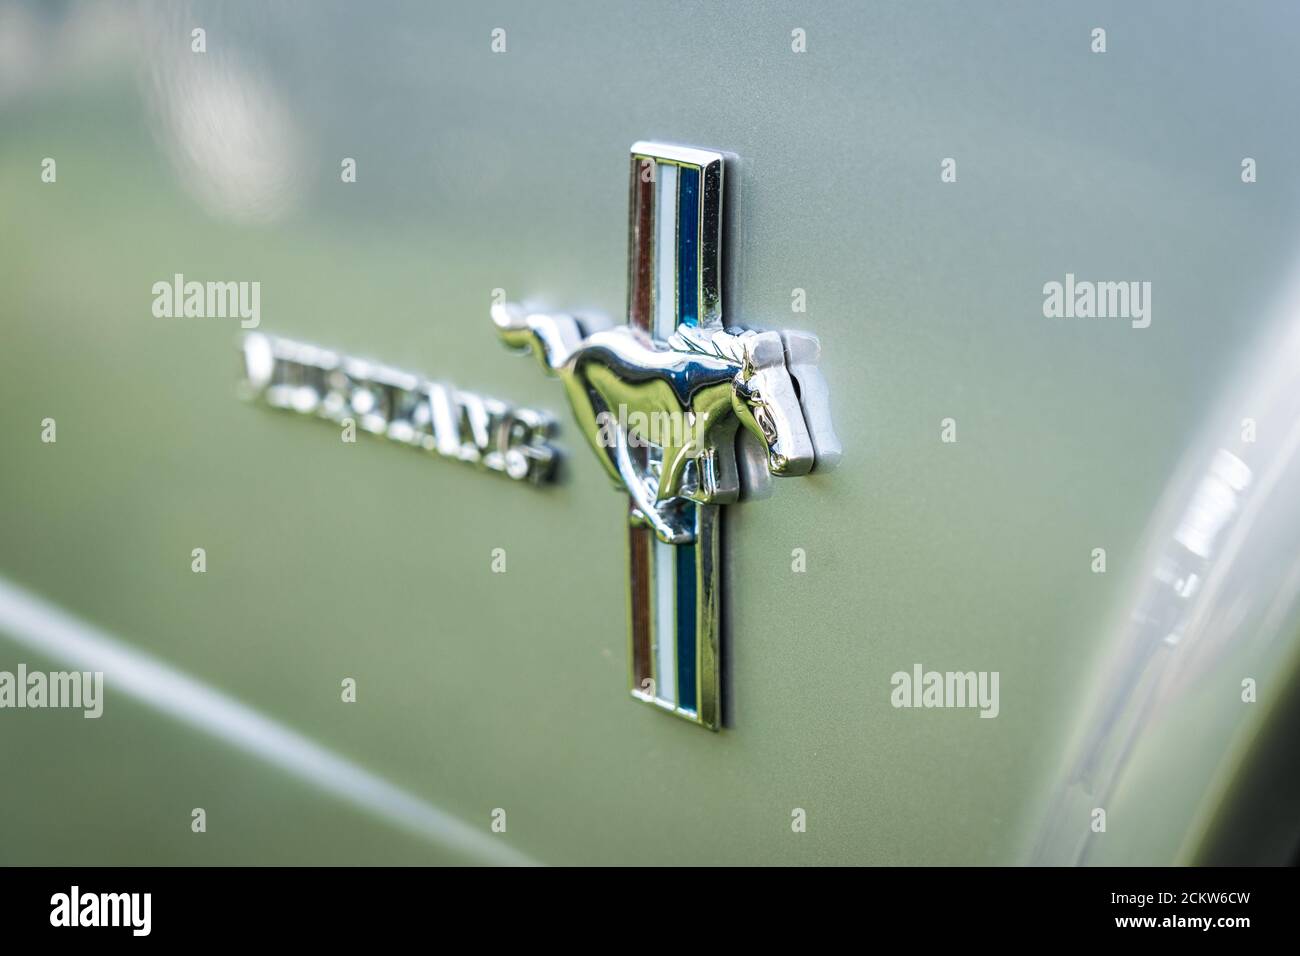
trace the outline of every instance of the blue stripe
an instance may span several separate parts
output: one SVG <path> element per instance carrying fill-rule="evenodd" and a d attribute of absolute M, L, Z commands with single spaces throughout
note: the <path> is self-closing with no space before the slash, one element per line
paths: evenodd
<path fill-rule="evenodd" d="M 679 170 L 678 199 L 678 322 L 693 326 L 698 325 L 698 274 L 699 184 L 700 172 L 698 168 L 682 166 Z"/>
<path fill-rule="evenodd" d="M 675 546 L 676 556 L 677 700 L 679 708 L 693 712 L 697 710 L 696 669 L 697 633 L 696 618 L 696 544 Z"/>

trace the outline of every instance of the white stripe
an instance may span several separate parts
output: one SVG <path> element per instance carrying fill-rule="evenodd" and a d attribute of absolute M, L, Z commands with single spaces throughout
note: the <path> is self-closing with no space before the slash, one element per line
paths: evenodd
<path fill-rule="evenodd" d="M 656 538 L 654 556 L 654 582 L 656 606 L 655 622 L 656 696 L 661 700 L 675 705 L 677 701 L 676 672 L 675 573 L 675 546 L 667 544 Z"/>
<path fill-rule="evenodd" d="M 658 186 L 657 191 L 655 265 L 656 277 L 655 319 L 652 332 L 654 338 L 665 339 L 675 331 L 677 308 L 677 259 L 678 179 L 676 166 L 660 163 L 656 168 Z"/>
<path fill-rule="evenodd" d="M 106 693 L 124 693 L 165 714 L 240 749 L 351 804 L 415 834 L 444 849 L 482 862 L 506 865 L 536 865 L 533 861 L 480 828 L 471 826 L 276 721 L 0 578 L 0 630 L 13 640 L 76 669 L 104 672 Z"/>

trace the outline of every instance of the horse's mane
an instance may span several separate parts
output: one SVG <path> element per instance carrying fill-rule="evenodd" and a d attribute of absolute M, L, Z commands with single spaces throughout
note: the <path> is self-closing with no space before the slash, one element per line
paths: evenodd
<path fill-rule="evenodd" d="M 747 343 L 756 334 L 753 330 L 727 329 L 703 330 L 681 325 L 676 332 L 668 338 L 669 345 L 676 350 L 706 355 L 717 358 L 739 367 L 745 365 L 748 360 Z"/>

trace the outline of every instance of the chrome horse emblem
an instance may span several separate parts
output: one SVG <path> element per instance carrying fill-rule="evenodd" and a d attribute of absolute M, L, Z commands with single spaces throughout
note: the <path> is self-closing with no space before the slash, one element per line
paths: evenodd
<path fill-rule="evenodd" d="M 734 454 L 736 426 L 741 423 L 763 444 L 771 474 L 783 476 L 808 474 L 816 458 L 795 387 L 785 363 L 785 345 L 777 333 L 718 331 L 706 334 L 684 325 L 662 345 L 629 326 L 600 331 L 583 338 L 580 323 L 571 316 L 530 313 L 516 305 L 505 304 L 493 308 L 493 317 L 507 346 L 533 349 L 546 370 L 561 377 L 580 428 L 617 484 L 623 485 L 658 536 L 669 544 L 689 543 L 693 532 L 684 517 L 687 502 L 720 503 L 737 501 L 739 490 Z M 649 422 L 683 423 L 663 430 L 669 439 L 658 446 L 659 454 L 638 462 L 632 453 L 638 436 L 613 424 L 613 410 L 623 408 Z"/>
<path fill-rule="evenodd" d="M 817 340 L 806 334 L 724 328 L 721 316 L 723 153 L 642 142 L 632 147 L 628 325 L 589 331 L 578 318 L 502 303 L 492 307 L 493 320 L 505 345 L 534 352 L 545 370 L 561 379 L 578 426 L 615 484 L 629 494 L 631 615 L 630 685 L 633 695 L 716 731 L 721 725 L 719 551 L 720 505 L 739 501 L 770 476 L 795 476 L 834 466 L 841 453 L 830 425 L 826 386 L 817 368 Z M 752 455 L 737 457 L 739 425 L 762 460 L 753 468 Z"/>

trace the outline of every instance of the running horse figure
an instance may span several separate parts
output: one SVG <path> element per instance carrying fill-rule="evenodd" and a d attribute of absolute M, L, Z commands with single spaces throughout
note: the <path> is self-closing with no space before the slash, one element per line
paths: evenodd
<path fill-rule="evenodd" d="M 815 336 L 791 331 L 751 331 L 728 326 L 722 306 L 724 166 L 736 160 L 718 151 L 666 143 L 633 143 L 629 159 L 628 303 L 625 324 L 618 327 L 500 301 L 490 312 L 505 345 L 533 352 L 546 372 L 562 380 L 575 420 L 614 484 L 628 493 L 628 687 L 633 697 L 714 731 L 723 725 L 722 652 L 723 521 L 727 503 L 766 496 L 774 476 L 803 475 L 835 466 L 841 450 L 831 426 L 828 387 L 817 366 L 821 351 Z"/>
<path fill-rule="evenodd" d="M 769 473 L 776 476 L 806 475 L 818 460 L 801 405 L 799 389 L 786 364 L 788 344 L 779 333 L 742 330 L 702 330 L 682 326 L 662 345 L 631 325 L 584 333 L 581 323 L 571 315 L 533 312 L 506 302 L 492 307 L 492 318 L 506 346 L 533 351 L 546 371 L 561 378 L 578 425 L 614 481 L 631 495 L 641 516 L 664 542 L 677 545 L 691 540 L 688 501 L 722 504 L 738 500 L 739 486 L 734 456 L 737 424 L 742 425 L 762 444 Z M 639 434 L 634 421 L 674 423 L 651 434 Z M 819 464 L 831 464 L 825 451 Z M 796 350 L 808 341 L 797 339 Z"/>

